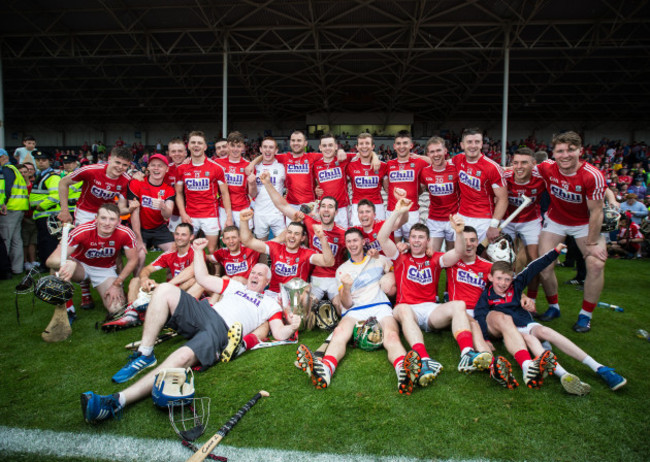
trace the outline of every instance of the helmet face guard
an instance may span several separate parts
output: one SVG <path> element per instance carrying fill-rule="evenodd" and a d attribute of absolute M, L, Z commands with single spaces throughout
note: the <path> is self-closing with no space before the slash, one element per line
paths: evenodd
<path fill-rule="evenodd" d="M 57 237 L 57 239 L 60 239 L 62 235 L 63 223 L 57 219 L 56 215 L 49 215 L 46 222 L 48 231 L 51 235 Z"/>
<path fill-rule="evenodd" d="M 320 329 L 330 331 L 334 329 L 339 322 L 340 318 L 335 308 L 331 302 L 327 300 L 321 300 L 313 309 L 315 313 L 316 317 L 316 324 Z"/>
<path fill-rule="evenodd" d="M 602 232 L 609 232 L 616 231 L 619 227 L 619 222 L 621 215 L 619 211 L 614 207 L 608 203 L 606 203 L 603 212 L 603 223 L 601 229 Z"/>
<path fill-rule="evenodd" d="M 380 324 L 375 317 L 371 317 L 364 321 L 359 321 L 355 326 L 353 332 L 354 346 L 361 348 L 362 350 L 369 351 L 377 350 L 383 346 L 383 330 Z"/>
<path fill-rule="evenodd" d="M 63 280 L 56 276 L 50 275 L 41 278 L 37 281 L 34 290 L 35 296 L 41 300 L 53 305 L 60 305 L 65 303 L 73 297 L 74 293 L 74 289 L 71 283 Z"/>
<path fill-rule="evenodd" d="M 487 255 L 492 262 L 503 261 L 512 264 L 516 261 L 516 254 L 514 250 L 514 244 L 511 237 L 505 234 L 500 234 L 495 241 L 489 244 L 486 251 Z"/>
<path fill-rule="evenodd" d="M 181 368 L 168 368 L 162 370 L 156 374 L 152 391 L 152 399 L 155 405 L 162 408 L 166 408 L 171 404 L 179 404 L 183 402 L 187 402 L 194 398 L 195 392 L 193 371 L 189 368 L 185 369 Z"/>

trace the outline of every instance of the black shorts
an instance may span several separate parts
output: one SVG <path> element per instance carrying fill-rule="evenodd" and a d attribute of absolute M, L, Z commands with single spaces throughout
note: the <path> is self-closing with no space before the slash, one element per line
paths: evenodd
<path fill-rule="evenodd" d="M 143 228 L 141 229 L 141 233 L 145 247 L 149 247 L 153 246 L 156 247 L 162 244 L 173 242 L 175 241 L 172 234 L 169 230 L 166 224 L 153 229 L 148 230 Z"/>
<path fill-rule="evenodd" d="M 178 305 L 173 315 L 169 320 L 167 325 L 189 340 L 185 345 L 192 350 L 203 368 L 209 367 L 215 363 L 228 342 L 228 332 L 229 328 L 223 319 L 210 305 L 207 299 L 199 301 L 182 290 Z"/>

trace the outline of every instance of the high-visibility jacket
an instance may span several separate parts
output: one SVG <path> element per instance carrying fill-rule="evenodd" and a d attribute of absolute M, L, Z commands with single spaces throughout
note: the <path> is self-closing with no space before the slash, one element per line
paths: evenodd
<path fill-rule="evenodd" d="M 76 209 L 76 205 L 81 195 L 82 190 L 83 180 L 73 184 L 69 187 L 68 198 L 68 205 L 70 214 L 73 215 Z M 62 172 L 61 177 L 63 177 L 73 172 L 68 173 Z"/>
<path fill-rule="evenodd" d="M 10 196 L 7 202 L 7 210 L 20 211 L 25 211 L 29 209 L 29 198 L 27 186 L 25 179 L 17 168 L 10 164 L 6 164 L 4 167 L 11 169 L 13 171 L 15 178 L 10 192 Z M 3 204 L 6 198 L 5 193 L 5 183 L 4 174 L 0 174 L 0 185 L 1 193 L 0 198 Z"/>
<path fill-rule="evenodd" d="M 46 218 L 51 215 L 57 215 L 60 211 L 60 205 L 58 188 L 61 178 L 51 167 L 40 173 L 29 197 L 29 201 L 30 205 L 33 209 L 33 219 Z"/>

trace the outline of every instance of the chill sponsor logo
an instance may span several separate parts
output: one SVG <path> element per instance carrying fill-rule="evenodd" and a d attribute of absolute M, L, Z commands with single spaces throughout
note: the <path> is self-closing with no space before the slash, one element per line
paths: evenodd
<path fill-rule="evenodd" d="M 415 282 L 419 284 L 429 284 L 433 282 L 433 278 L 431 268 L 427 267 L 420 269 L 414 266 L 409 266 L 407 270 L 407 279 L 411 281 Z"/>
<path fill-rule="evenodd" d="M 314 236 L 312 242 L 314 247 L 318 249 L 322 254 L 322 245 L 319 238 L 316 236 Z M 328 241 L 331 251 L 333 255 L 337 255 L 337 253 L 339 249 L 339 245 Z"/>
<path fill-rule="evenodd" d="M 154 208 L 153 205 L 153 198 L 149 196 L 144 196 L 143 194 L 141 202 L 141 206 L 147 208 Z"/>
<path fill-rule="evenodd" d="M 392 183 L 409 182 L 413 182 L 415 179 L 415 170 L 396 170 L 389 173 L 389 181 Z"/>
<path fill-rule="evenodd" d="M 460 171 L 458 177 L 459 175 L 459 182 L 477 191 L 481 191 L 481 184 L 480 179 L 469 174 L 463 171 Z"/>
<path fill-rule="evenodd" d="M 318 171 L 318 181 L 321 182 L 333 181 L 338 180 L 343 178 L 342 172 L 340 167 L 330 169 Z"/>
<path fill-rule="evenodd" d="M 287 174 L 309 174 L 309 165 L 310 164 L 307 163 L 303 164 L 289 164 L 285 167 L 287 167 Z"/>
<path fill-rule="evenodd" d="M 433 196 L 443 196 L 450 195 L 454 193 L 454 183 L 435 183 L 428 185 L 428 189 L 429 193 Z"/>
<path fill-rule="evenodd" d="M 583 202 L 582 198 L 582 194 L 574 193 L 561 188 L 555 185 L 551 185 L 550 189 L 550 193 L 557 198 L 566 202 L 578 204 Z"/>
<path fill-rule="evenodd" d="M 466 270 L 459 269 L 456 278 L 457 282 L 468 284 L 476 287 L 483 288 L 485 287 L 485 281 L 474 273 Z"/>
<path fill-rule="evenodd" d="M 239 296 L 259 307 L 260 305 L 260 299 L 245 292 L 240 290 L 239 290 L 235 292 L 235 295 Z"/>
<path fill-rule="evenodd" d="M 96 186 L 92 186 L 90 191 L 92 195 L 100 199 L 105 200 L 110 200 L 119 194 L 116 192 L 109 191 Z"/>
<path fill-rule="evenodd" d="M 280 277 L 284 277 L 297 276 L 298 272 L 298 264 L 289 265 L 289 264 L 282 262 L 277 262 L 274 266 L 274 273 Z"/>
<path fill-rule="evenodd" d="M 238 274 L 248 272 L 248 264 L 246 260 L 241 262 L 229 262 L 225 264 L 226 273 L 230 276 Z"/>
<path fill-rule="evenodd" d="M 95 258 L 102 258 L 113 257 L 115 254 L 115 248 L 111 247 L 106 247 L 101 249 L 89 249 L 84 253 L 85 257 L 90 259 Z"/>
<path fill-rule="evenodd" d="M 379 176 L 358 176 L 354 178 L 354 182 L 356 187 L 362 189 L 376 189 L 379 185 Z"/>
<path fill-rule="evenodd" d="M 244 184 L 244 175 L 242 174 L 227 172 L 229 173 L 225 173 L 226 182 L 228 185 L 235 186 L 240 186 Z"/>
<path fill-rule="evenodd" d="M 508 199 L 509 204 L 516 207 L 520 206 L 523 202 L 523 198 L 520 196 L 509 196 Z M 532 196 L 530 197 L 531 201 L 529 207 L 536 201 L 536 196 Z"/>
<path fill-rule="evenodd" d="M 366 251 L 373 249 L 375 249 L 379 251 L 382 251 L 381 246 L 378 240 L 373 240 L 372 242 L 367 238 L 366 237 L 364 247 Z"/>
<path fill-rule="evenodd" d="M 208 191 L 210 188 L 210 178 L 185 178 L 185 186 L 187 190 L 194 191 Z"/>
<path fill-rule="evenodd" d="M 278 179 L 274 176 L 270 176 L 269 180 L 271 184 L 275 187 L 277 183 Z M 262 187 L 263 189 L 263 184 L 260 178 L 258 176 L 256 179 L 256 183 L 258 187 Z"/>

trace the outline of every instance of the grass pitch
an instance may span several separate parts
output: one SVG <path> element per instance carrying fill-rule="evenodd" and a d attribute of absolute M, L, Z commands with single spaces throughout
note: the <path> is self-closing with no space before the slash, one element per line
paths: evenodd
<path fill-rule="evenodd" d="M 391 457 L 410 457 L 428 459 L 559 460 L 648 461 L 647 439 L 650 434 L 647 371 L 650 343 L 634 336 L 638 328 L 650 329 L 650 262 L 614 260 L 607 262 L 605 289 L 600 300 L 625 307 L 623 314 L 596 307 L 590 334 L 575 334 L 571 329 L 579 310 L 582 293 L 562 283 L 574 276 L 573 270 L 558 268 L 562 317 L 548 324 L 578 343 L 599 362 L 612 366 L 629 380 L 627 387 L 613 393 L 590 369 L 558 352 L 558 358 L 565 368 L 593 386 L 586 398 L 566 395 L 557 378 L 549 377 L 540 390 L 526 389 L 517 366 L 515 373 L 522 386 L 512 391 L 500 388 L 484 372 L 466 376 L 456 371 L 460 352 L 450 332 L 424 335 L 428 350 L 446 368 L 434 384 L 407 397 L 397 394 L 395 374 L 383 350 L 372 353 L 349 349 L 327 390 L 315 390 L 306 375 L 293 366 L 296 346 L 283 346 L 249 352 L 229 364 L 219 365 L 195 376 L 197 394 L 212 396 L 212 412 L 207 432 L 198 442 L 199 446 L 261 388 L 271 392 L 271 397 L 261 400 L 225 439 L 228 446 Z M 79 394 L 91 390 L 107 395 L 122 389 L 109 379 L 125 362 L 128 354 L 123 345 L 139 338 L 141 327 L 106 335 L 94 327 L 104 319 L 103 310 L 79 311 L 70 339 L 59 344 L 46 344 L 39 335 L 49 321 L 53 308 L 28 296 L 19 296 L 21 323 L 17 325 L 12 293 L 20 278 L 0 283 L 4 301 L 0 316 L 4 330 L 0 348 L 2 361 L 0 415 L 3 426 L 85 433 L 176 439 L 166 414 L 145 400 L 126 409 L 122 421 L 111 420 L 95 426 L 85 424 L 80 411 Z M 155 348 L 159 362 L 184 341 L 177 337 Z M 301 341 L 314 349 L 327 337 L 325 332 L 301 333 Z M 3 460 L 33 460 L 32 456 L 0 453 Z M 540 312 L 547 307 L 542 295 L 538 303 Z M 502 345 L 496 347 L 512 361 Z M 37 458 L 41 460 L 64 460 L 56 457 Z M 80 294 L 74 298 L 78 307 Z"/>

